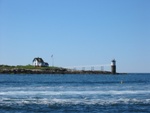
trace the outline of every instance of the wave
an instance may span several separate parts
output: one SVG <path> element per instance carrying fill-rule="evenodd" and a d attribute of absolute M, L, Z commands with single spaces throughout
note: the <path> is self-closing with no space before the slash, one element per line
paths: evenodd
<path fill-rule="evenodd" d="M 126 98 L 112 99 L 107 99 L 109 100 L 103 99 L 85 99 L 87 98 L 83 99 L 49 99 L 45 98 L 41 99 L 32 98 L 20 99 L 3 98 L 1 99 L 0 100 L 0 105 L 9 105 L 14 104 L 12 105 L 16 104 L 20 105 L 33 104 L 48 105 L 52 106 L 53 105 L 57 105 L 55 104 L 60 105 L 109 105 L 124 104 L 146 104 L 150 105 L 150 99 L 135 99 L 137 98 L 130 99 Z"/>
<path fill-rule="evenodd" d="M 134 91 L 130 90 L 122 91 L 110 90 L 108 91 L 6 91 L 0 92 L 0 95 L 3 96 L 9 96 L 9 95 L 11 96 L 16 95 L 14 96 L 19 95 L 23 95 L 21 96 L 25 95 L 29 95 L 27 96 L 34 95 L 120 95 L 133 94 L 131 95 L 137 94 L 135 95 L 140 94 L 150 94 L 150 90 L 136 90 Z"/>

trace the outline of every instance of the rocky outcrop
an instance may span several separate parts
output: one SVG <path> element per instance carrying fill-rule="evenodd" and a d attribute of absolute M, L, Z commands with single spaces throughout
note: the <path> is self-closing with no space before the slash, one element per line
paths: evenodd
<path fill-rule="evenodd" d="M 64 68 L 60 68 L 48 69 L 21 69 L 16 68 L 12 69 L 1 69 L 0 72 L 2 74 L 111 74 L 111 72 L 105 71 L 85 71 L 73 70 L 69 70 Z"/>

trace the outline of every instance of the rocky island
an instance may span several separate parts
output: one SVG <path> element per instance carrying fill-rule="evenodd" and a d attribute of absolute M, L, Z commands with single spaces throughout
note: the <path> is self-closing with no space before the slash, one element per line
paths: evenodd
<path fill-rule="evenodd" d="M 17 66 L 1 65 L 0 66 L 0 74 L 111 74 L 111 72 L 107 71 L 98 71 L 94 70 L 96 71 L 92 70 L 73 70 L 65 68 L 59 67 L 55 67 L 51 66 L 47 67 L 36 67 L 31 65 L 23 66 L 19 65 Z"/>

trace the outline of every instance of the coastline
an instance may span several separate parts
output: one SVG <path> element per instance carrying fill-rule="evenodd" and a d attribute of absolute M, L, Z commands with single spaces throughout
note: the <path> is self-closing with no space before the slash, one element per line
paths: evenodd
<path fill-rule="evenodd" d="M 0 65 L 0 74 L 113 74 L 109 71 L 105 71 L 89 70 L 73 70 L 65 68 L 59 67 L 35 67 L 30 65 L 24 66 L 12 66 L 4 65 Z M 115 73 L 118 74 L 122 74 L 120 73 Z"/>
<path fill-rule="evenodd" d="M 60 68 L 58 69 L 51 69 L 47 70 L 37 69 L 8 69 L 2 70 L 1 69 L 0 74 L 111 74 L 111 72 L 107 71 L 85 71 L 73 70 L 69 70 L 64 68 Z"/>
<path fill-rule="evenodd" d="M 52 67 L 54 66 L 48 67 L 36 67 L 31 65 L 23 66 L 20 65 L 16 66 L 0 65 L 0 74 L 111 74 L 115 75 L 113 73 L 109 71 L 105 71 L 91 70 L 72 70 L 67 68 L 59 67 Z M 126 73 L 115 73 L 118 74 L 128 74 Z"/>

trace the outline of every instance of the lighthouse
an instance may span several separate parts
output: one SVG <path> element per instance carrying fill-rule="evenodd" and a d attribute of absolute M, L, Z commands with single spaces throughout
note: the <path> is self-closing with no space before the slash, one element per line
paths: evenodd
<path fill-rule="evenodd" d="M 114 60 L 116 59 L 112 60 L 111 65 L 111 72 L 112 74 L 116 74 L 116 60 Z"/>

